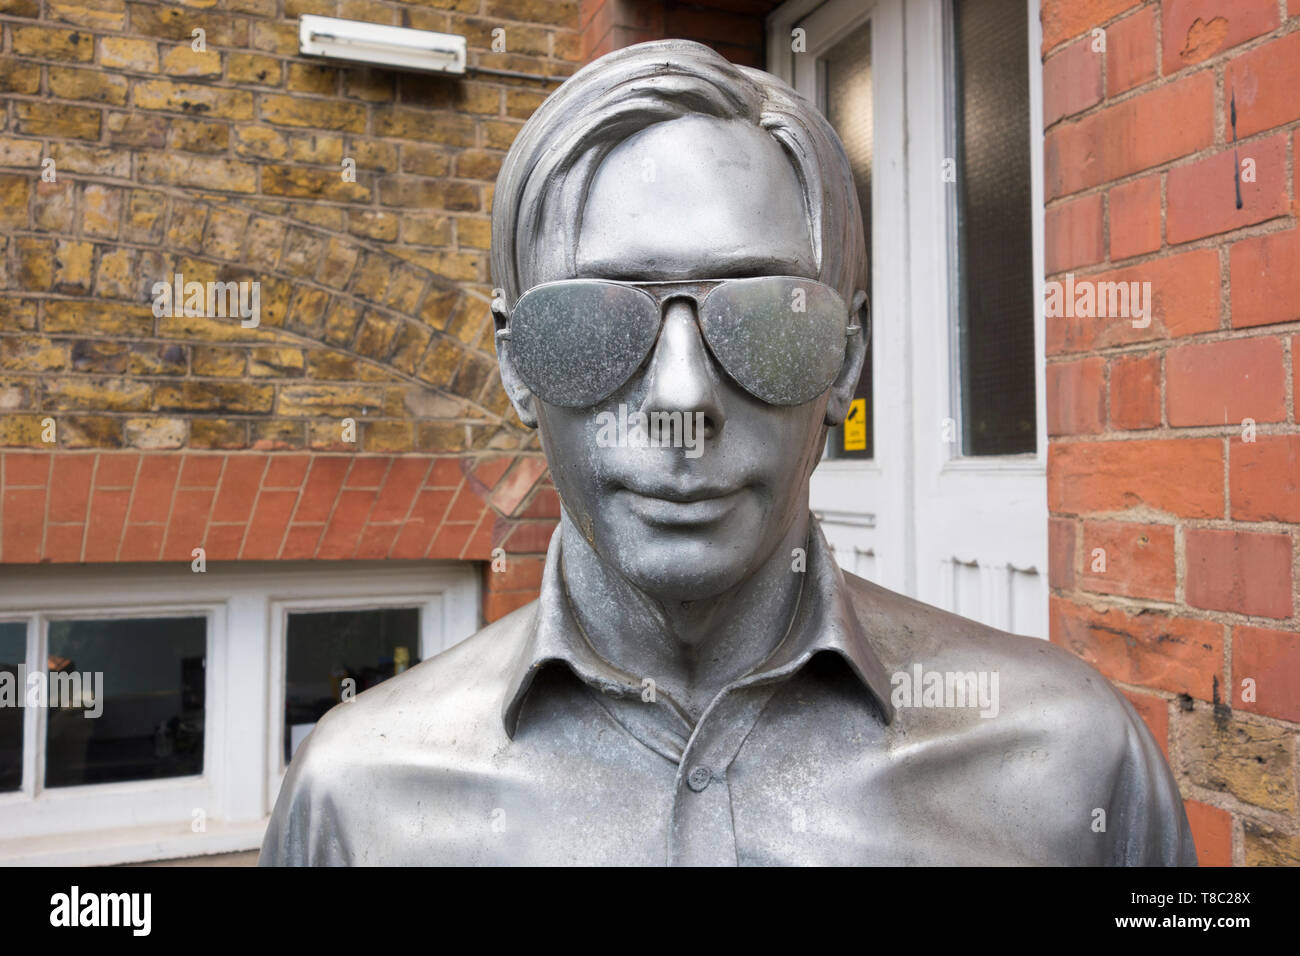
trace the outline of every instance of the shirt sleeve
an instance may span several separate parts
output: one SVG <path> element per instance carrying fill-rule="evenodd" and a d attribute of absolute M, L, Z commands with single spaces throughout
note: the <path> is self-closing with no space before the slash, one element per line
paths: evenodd
<path fill-rule="evenodd" d="M 1112 850 L 1110 864 L 1124 866 L 1197 866 L 1197 855 L 1182 799 L 1168 763 L 1147 726 L 1124 695 L 1115 691 L 1127 719 L 1125 749 L 1112 803 L 1110 824 L 1116 837 Z"/>
<path fill-rule="evenodd" d="M 348 864 L 347 853 L 330 809 L 331 805 L 328 788 L 318 767 L 311 739 L 313 732 L 299 749 L 284 780 L 265 835 L 258 860 L 258 866 L 339 866 Z"/>

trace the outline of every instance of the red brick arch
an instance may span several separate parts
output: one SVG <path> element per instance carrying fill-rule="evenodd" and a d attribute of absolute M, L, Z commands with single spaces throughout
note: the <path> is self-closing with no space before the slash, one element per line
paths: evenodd
<path fill-rule="evenodd" d="M 484 573 L 484 615 L 490 620 L 535 596 L 545 549 L 559 512 L 559 502 L 539 455 L 437 456 L 392 456 L 308 454 L 7 451 L 0 454 L 0 564 L 191 561 L 194 548 L 203 548 L 208 562 L 263 560 L 491 560 L 497 547 L 506 553 L 506 573 Z"/>

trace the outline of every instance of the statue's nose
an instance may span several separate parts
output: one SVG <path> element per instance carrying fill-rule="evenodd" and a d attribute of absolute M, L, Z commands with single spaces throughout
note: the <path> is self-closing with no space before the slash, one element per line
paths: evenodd
<path fill-rule="evenodd" d="M 694 304 L 687 299 L 671 300 L 665 307 L 663 322 L 648 372 L 648 386 L 643 412 L 680 412 L 684 414 L 704 413 L 704 437 L 713 437 L 721 431 L 725 418 L 717 391 L 717 375 L 696 319 Z"/>

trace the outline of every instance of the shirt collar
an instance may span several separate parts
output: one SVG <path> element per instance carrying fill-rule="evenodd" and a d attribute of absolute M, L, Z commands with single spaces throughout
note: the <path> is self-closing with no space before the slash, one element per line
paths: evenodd
<path fill-rule="evenodd" d="M 730 685 L 738 688 L 784 679 L 798 672 L 816 653 L 836 652 L 874 697 L 886 722 L 893 720 L 889 677 L 864 632 L 850 598 L 842 572 L 831 553 L 818 522 L 811 517 L 805 579 L 790 631 L 775 652 L 755 671 Z M 513 739 L 522 705 L 536 675 L 550 662 L 563 662 L 583 681 L 606 693 L 621 697 L 641 693 L 641 681 L 599 657 L 575 621 L 562 578 L 562 528 L 557 527 L 550 541 L 539 598 L 527 641 L 511 665 L 502 713 L 505 732 Z"/>

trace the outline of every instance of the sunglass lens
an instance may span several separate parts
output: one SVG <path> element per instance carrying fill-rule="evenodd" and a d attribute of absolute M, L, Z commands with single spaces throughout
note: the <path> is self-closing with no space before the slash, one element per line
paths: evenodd
<path fill-rule="evenodd" d="M 627 382 L 646 357 L 656 337 L 660 317 L 655 300 L 642 290 L 598 280 L 575 280 L 550 283 L 532 289 L 521 297 L 511 315 L 510 355 L 520 377 L 538 397 L 549 404 L 564 407 L 588 407 L 602 401 Z"/>
<path fill-rule="evenodd" d="M 843 364 L 847 311 L 840 296 L 831 288 L 809 280 L 781 277 L 759 277 L 726 282 L 707 295 L 700 307 L 701 324 L 710 347 L 727 373 L 749 392 L 770 405 L 798 405 L 816 398 L 831 385 Z"/>

